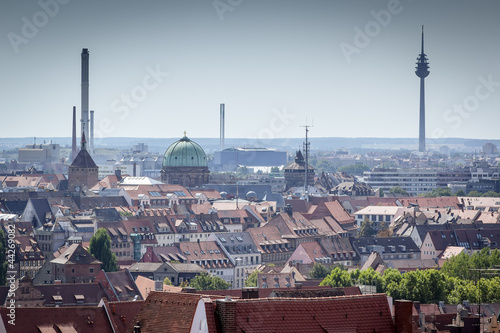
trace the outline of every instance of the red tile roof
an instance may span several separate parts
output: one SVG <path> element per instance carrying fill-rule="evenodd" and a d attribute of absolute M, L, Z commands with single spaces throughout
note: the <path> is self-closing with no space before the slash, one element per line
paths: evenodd
<path fill-rule="evenodd" d="M 108 301 L 104 301 L 104 306 L 115 332 L 125 332 L 128 327 L 132 324 L 133 320 L 138 313 L 144 302 L 142 299 L 138 301 L 106 302 Z"/>
<path fill-rule="evenodd" d="M 126 332 L 134 333 L 134 327 L 138 321 L 141 328 L 141 332 L 156 333 L 164 332 L 175 333 L 182 333 L 190 331 L 192 322 L 198 303 L 202 296 L 197 294 L 176 293 L 160 292 L 152 291 L 144 302 L 139 312 L 135 317 Z"/>
<path fill-rule="evenodd" d="M 407 207 L 411 204 L 417 204 L 421 208 L 441 208 L 454 207 L 458 209 L 460 203 L 458 197 L 441 197 L 433 198 L 415 197 L 410 198 L 400 198 L 399 200 L 403 206 Z"/>
<path fill-rule="evenodd" d="M 34 308 L 24 307 L 18 307 L 15 312 L 16 316 L 15 325 L 8 324 L 9 317 L 7 317 L 8 309 L 4 307 L 0 308 L 0 312 L 3 322 L 8 332 L 15 333 L 48 332 L 67 332 L 90 333 L 113 333 L 112 329 L 103 307 L 94 307 L 82 306 L 80 307 L 38 307 Z M 0 325 L 0 331 L 3 329 Z"/>
<path fill-rule="evenodd" d="M 285 332 L 289 333 L 298 332 L 318 333 L 331 332 L 345 333 L 350 332 L 364 333 L 381 332 L 394 332 L 394 326 L 386 295 L 382 294 L 361 296 L 313 298 L 281 298 L 236 300 L 236 332 Z"/>

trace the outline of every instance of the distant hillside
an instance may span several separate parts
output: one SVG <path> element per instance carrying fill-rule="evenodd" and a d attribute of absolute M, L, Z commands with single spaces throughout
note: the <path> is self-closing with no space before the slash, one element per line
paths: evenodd
<path fill-rule="evenodd" d="M 342 148 L 349 149 L 355 148 L 378 149 L 403 149 L 416 150 L 418 146 L 418 140 L 415 138 L 348 138 L 334 137 L 314 138 L 310 138 L 312 151 L 323 150 L 333 150 Z M 280 149 L 290 151 L 296 150 L 303 147 L 304 138 L 248 139 L 250 138 L 225 138 L 225 148 L 236 147 L 263 147 Z M 107 138 L 95 140 L 96 147 L 110 147 L 124 149 L 129 149 L 135 144 L 142 142 L 148 144 L 150 151 L 162 152 L 172 143 L 180 138 L 142 138 L 118 137 L 116 138 Z M 500 147 L 500 140 L 471 139 L 457 138 L 445 138 L 441 139 L 428 139 L 427 144 L 430 149 L 437 146 L 446 145 L 453 147 L 462 147 L 472 149 L 480 149 L 485 143 L 490 142 Z M 0 138 L 0 149 L 3 150 L 15 149 L 34 142 L 33 136 L 25 138 Z M 208 152 L 212 152 L 219 149 L 219 138 L 190 138 L 198 143 Z M 52 138 L 44 137 L 36 138 L 36 143 L 51 142 L 70 147 L 71 143 L 71 137 L 56 137 Z"/>

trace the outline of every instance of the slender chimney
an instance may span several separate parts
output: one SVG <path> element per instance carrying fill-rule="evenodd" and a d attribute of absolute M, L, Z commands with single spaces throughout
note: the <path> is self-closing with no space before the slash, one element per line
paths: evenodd
<path fill-rule="evenodd" d="M 90 113 L 90 133 L 89 152 L 91 155 L 94 154 L 94 110 L 91 110 Z"/>
<path fill-rule="evenodd" d="M 81 130 L 88 139 L 89 137 L 89 54 L 88 49 L 82 49 L 81 58 L 81 123 L 82 127 Z"/>
<path fill-rule="evenodd" d="M 71 162 L 76 158 L 77 152 L 76 125 L 76 106 L 73 106 L 73 115 L 72 134 L 72 147 Z"/>
<path fill-rule="evenodd" d="M 226 104 L 222 103 L 220 105 L 220 150 L 222 151 L 224 148 L 225 128 L 225 105 Z"/>

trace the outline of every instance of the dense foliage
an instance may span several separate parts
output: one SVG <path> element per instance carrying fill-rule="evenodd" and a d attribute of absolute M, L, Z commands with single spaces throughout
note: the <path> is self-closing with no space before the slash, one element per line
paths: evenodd
<path fill-rule="evenodd" d="M 309 273 L 309 277 L 313 279 L 324 279 L 330 272 L 330 271 L 327 267 L 320 263 L 315 263 L 313 266 L 313 267 Z"/>
<path fill-rule="evenodd" d="M 207 290 L 225 290 L 227 289 L 232 285 L 221 278 L 217 276 L 213 276 L 207 273 L 201 273 L 191 280 L 190 286 L 198 291 Z"/>
<path fill-rule="evenodd" d="M 366 217 L 365 218 L 361 224 L 358 234 L 359 237 L 369 237 L 375 235 L 376 233 L 375 229 L 373 227 L 373 222 L 371 221 Z"/>
<path fill-rule="evenodd" d="M 404 299 L 416 301 L 423 303 L 436 303 L 440 301 L 444 301 L 450 304 L 457 304 L 465 300 L 477 303 L 481 302 L 485 303 L 500 302 L 500 277 L 497 271 L 484 271 L 484 269 L 495 269 L 500 267 L 500 252 L 496 250 L 491 251 L 486 248 L 481 251 L 470 256 L 464 253 L 447 260 L 440 271 L 433 269 L 412 271 L 402 274 L 398 270 L 389 268 L 381 275 L 371 269 L 363 271 L 355 270 L 350 273 L 339 268 L 334 269 L 320 284 L 325 286 L 342 287 L 358 284 L 375 286 L 377 291 L 386 293 L 396 299 Z M 483 271 L 476 270 L 483 269 Z"/>
<path fill-rule="evenodd" d="M 364 170 L 365 171 L 369 171 L 370 169 L 367 165 L 361 164 L 356 164 L 354 165 L 350 165 L 339 167 L 337 171 L 340 172 L 344 172 L 348 174 L 355 175 L 363 175 Z"/>
<path fill-rule="evenodd" d="M 250 275 L 249 274 L 247 278 L 245 281 L 245 287 L 257 287 L 257 276 L 259 271 L 258 270 L 254 270 Z"/>
<path fill-rule="evenodd" d="M 105 228 L 101 228 L 94 234 L 90 240 L 89 252 L 97 259 L 102 262 L 102 269 L 108 272 L 118 271 L 119 267 L 118 267 L 116 255 L 111 251 L 111 239 Z"/>

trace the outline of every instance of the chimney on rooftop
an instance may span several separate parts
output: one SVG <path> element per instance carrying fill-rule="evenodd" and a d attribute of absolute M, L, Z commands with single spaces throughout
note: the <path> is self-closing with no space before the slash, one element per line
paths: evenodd
<path fill-rule="evenodd" d="M 216 308 L 215 313 L 217 317 L 221 327 L 221 331 L 227 333 L 237 333 L 236 320 L 236 311 L 237 301 L 232 300 L 231 298 L 225 297 L 227 298 L 222 300 L 220 299 L 216 300 Z"/>
<path fill-rule="evenodd" d="M 394 304 L 395 308 L 395 321 L 396 333 L 412 333 L 412 314 L 413 302 L 405 300 L 396 300 Z"/>
<path fill-rule="evenodd" d="M 285 212 L 290 216 L 294 215 L 293 214 L 293 208 L 291 204 L 287 204 L 285 207 Z"/>
<path fill-rule="evenodd" d="M 245 287 L 243 288 L 242 289 L 242 299 L 255 299 L 259 298 L 259 289 L 255 287 Z"/>

